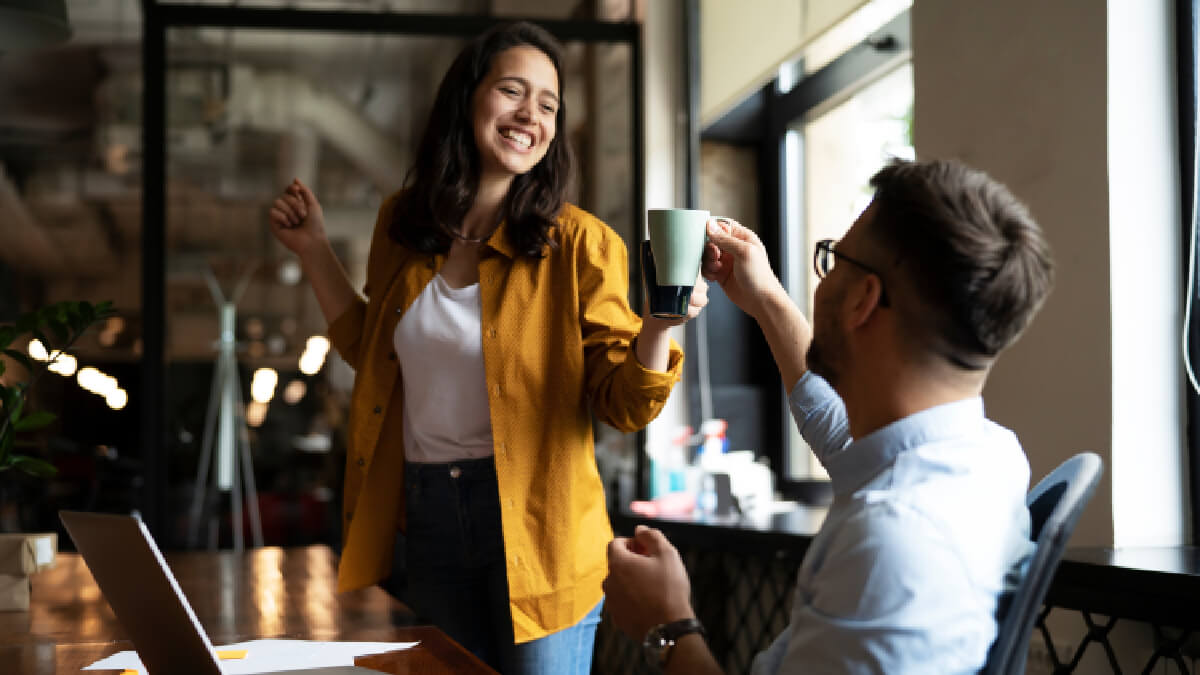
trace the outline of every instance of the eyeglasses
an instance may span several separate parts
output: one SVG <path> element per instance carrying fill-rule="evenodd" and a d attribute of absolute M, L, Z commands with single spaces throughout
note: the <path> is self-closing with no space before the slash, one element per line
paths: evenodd
<path fill-rule="evenodd" d="M 884 287 L 882 275 L 871 267 L 842 253 L 835 248 L 838 240 L 830 239 L 824 239 L 817 242 L 814 250 L 813 267 L 816 274 L 820 279 L 825 279 L 835 266 L 835 259 L 841 259 L 880 279 L 881 288 L 880 305 L 885 307 L 889 306 L 888 296 Z"/>

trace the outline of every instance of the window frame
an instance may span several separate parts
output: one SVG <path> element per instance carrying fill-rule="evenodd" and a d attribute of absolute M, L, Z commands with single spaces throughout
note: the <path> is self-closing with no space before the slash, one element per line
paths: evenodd
<path fill-rule="evenodd" d="M 780 78 L 775 78 L 702 131 L 700 139 L 757 147 L 762 206 L 760 236 L 767 249 L 769 260 L 781 279 L 803 278 L 811 261 L 811 251 L 789 250 L 786 214 L 797 206 L 788 201 L 785 143 L 788 132 L 810 111 L 848 97 L 905 62 L 912 60 L 911 8 L 901 12 L 858 44 L 817 71 L 799 80 L 785 92 L 780 92 Z M 788 406 L 788 392 L 782 390 L 777 379 L 763 387 L 774 386 L 778 392 L 779 442 L 763 449 L 776 476 L 776 486 L 783 498 L 811 502 L 827 501 L 832 493 L 827 479 L 791 479 L 789 426 L 794 424 Z"/>

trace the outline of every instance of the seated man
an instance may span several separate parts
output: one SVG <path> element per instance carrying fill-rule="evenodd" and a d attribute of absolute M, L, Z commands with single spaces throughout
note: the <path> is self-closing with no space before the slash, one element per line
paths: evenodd
<path fill-rule="evenodd" d="M 830 474 L 835 499 L 799 570 L 790 624 L 754 662 L 753 673 L 977 673 L 997 633 L 996 600 L 1008 588 L 1033 548 L 1025 500 L 1030 468 L 1015 435 L 985 418 L 981 392 L 994 359 L 1023 332 L 1052 286 L 1053 264 L 1038 225 L 1008 190 L 981 173 L 953 162 L 894 162 L 873 176 L 874 199 L 840 242 L 820 241 L 814 260 L 818 277 L 812 329 L 771 271 L 764 248 L 753 232 L 735 223 L 725 232 L 711 223 L 703 273 L 720 284 L 730 299 L 758 321 L 779 367 L 797 426 Z M 618 538 L 609 545 L 608 608 L 618 628 L 637 640 L 676 639 L 673 647 L 650 649 L 669 673 L 718 673 L 720 669 L 705 645 L 689 601 L 689 582 L 678 553 L 658 530 L 639 526 L 632 539 Z"/>

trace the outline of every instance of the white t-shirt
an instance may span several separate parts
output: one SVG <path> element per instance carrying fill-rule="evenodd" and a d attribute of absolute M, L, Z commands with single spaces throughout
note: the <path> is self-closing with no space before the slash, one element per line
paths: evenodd
<path fill-rule="evenodd" d="M 458 289 L 451 287 L 439 273 L 422 291 L 398 323 L 394 337 L 394 344 L 401 368 L 404 391 L 404 441 L 407 460 L 415 462 L 449 462 L 461 459 L 489 457 L 494 453 L 482 350 L 480 289 L 477 283 Z"/>

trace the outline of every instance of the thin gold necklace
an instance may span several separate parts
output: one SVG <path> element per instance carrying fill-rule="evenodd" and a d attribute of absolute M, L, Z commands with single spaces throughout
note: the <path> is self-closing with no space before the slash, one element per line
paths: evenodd
<path fill-rule="evenodd" d="M 486 242 L 495 232 L 498 228 L 503 216 L 497 218 L 495 225 L 489 233 L 479 238 L 468 237 L 464 235 L 457 229 L 447 227 L 446 229 L 457 239 L 464 242 L 478 244 Z"/>
<path fill-rule="evenodd" d="M 464 242 L 477 244 L 486 242 L 495 231 L 479 238 L 468 237 L 460 233 L 458 230 L 447 228 L 454 237 L 459 240 Z"/>

